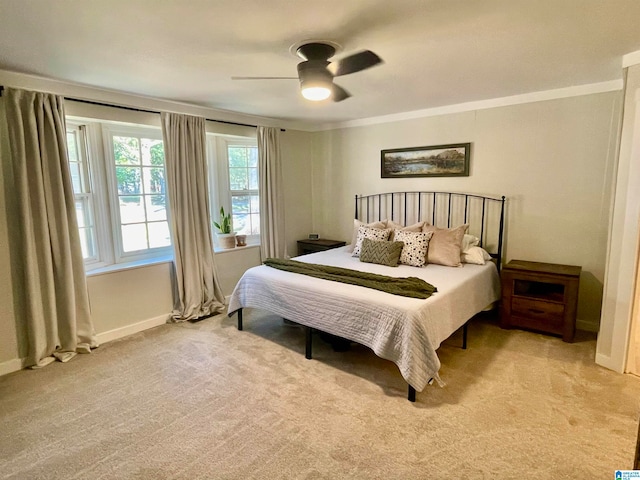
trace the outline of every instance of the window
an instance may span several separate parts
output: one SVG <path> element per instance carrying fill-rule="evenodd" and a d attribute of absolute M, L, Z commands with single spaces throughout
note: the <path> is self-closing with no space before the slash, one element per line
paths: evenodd
<path fill-rule="evenodd" d="M 75 207 L 79 231 L 82 252 L 85 263 L 92 263 L 98 260 L 94 209 L 93 204 L 93 196 L 90 181 L 85 127 L 78 125 L 68 124 L 66 134 L 69 164 L 75 202 Z"/>
<path fill-rule="evenodd" d="M 224 207 L 225 212 L 231 211 L 233 231 L 239 234 L 247 235 L 248 244 L 259 244 L 260 224 L 259 174 L 257 145 L 255 139 L 249 138 L 208 135 L 208 157 L 210 177 L 209 182 L 211 204 L 212 220 L 218 221 L 220 206 Z"/>
<path fill-rule="evenodd" d="M 258 182 L 258 154 L 256 146 L 227 144 L 227 154 L 229 186 L 231 201 L 232 224 L 237 233 L 248 235 L 259 235 L 260 229 Z"/>
<path fill-rule="evenodd" d="M 103 131 L 109 164 L 108 173 L 111 178 L 110 184 L 111 202 L 117 208 L 112 208 L 112 217 L 114 228 L 117 260 L 147 258 L 155 255 L 168 253 L 171 242 L 168 220 L 165 180 L 164 152 L 161 131 L 152 129 L 117 128 L 108 126 Z"/>

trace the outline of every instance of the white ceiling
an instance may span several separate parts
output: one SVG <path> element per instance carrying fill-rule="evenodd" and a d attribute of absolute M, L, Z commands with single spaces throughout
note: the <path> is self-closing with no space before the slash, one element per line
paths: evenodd
<path fill-rule="evenodd" d="M 547 90 L 619 80 L 622 76 L 622 56 L 640 49 L 640 0 L 327 0 L 307 1 L 285 0 L 0 0 L 0 69 L 24 73 L 130 93 L 179 101 L 225 110 L 312 124 L 346 121 Z M 231 81 L 231 76 L 295 76 L 298 59 L 289 52 L 291 45 L 309 39 L 334 41 L 344 48 L 334 59 L 367 48 L 379 54 L 385 64 L 335 80 L 354 96 L 344 101 L 313 103 L 301 98 L 297 80 Z"/>

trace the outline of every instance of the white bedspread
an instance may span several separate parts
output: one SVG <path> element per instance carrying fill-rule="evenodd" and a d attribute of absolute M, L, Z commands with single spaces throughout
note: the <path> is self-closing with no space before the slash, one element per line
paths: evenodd
<path fill-rule="evenodd" d="M 390 267 L 360 262 L 343 248 L 296 257 L 300 261 L 348 268 L 397 277 L 413 276 L 422 278 L 436 287 L 438 291 L 426 300 L 398 296 L 363 287 L 339 283 L 275 269 L 263 265 L 249 269 L 239 281 L 230 299 L 228 312 L 232 313 L 243 307 L 263 309 L 292 321 L 352 340 L 369 347 L 379 356 L 395 362 L 406 381 L 418 391 L 422 390 L 431 378 L 439 379 L 438 373 L 440 364 L 436 351 L 440 344 L 474 315 L 500 298 L 500 281 L 495 265 L 489 261 L 486 265 L 465 264 L 461 267 L 448 267 L 431 264 L 422 268 L 407 266 Z"/>

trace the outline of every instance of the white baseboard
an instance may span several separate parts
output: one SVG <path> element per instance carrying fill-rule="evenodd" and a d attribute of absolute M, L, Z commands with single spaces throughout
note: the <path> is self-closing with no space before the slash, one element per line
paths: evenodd
<path fill-rule="evenodd" d="M 98 343 L 101 344 L 121 338 L 136 333 L 161 325 L 166 324 L 170 318 L 170 314 L 165 314 L 136 323 L 104 332 L 100 333 L 96 335 Z"/>
<path fill-rule="evenodd" d="M 0 376 L 8 374 L 13 372 L 18 371 L 24 368 L 24 359 L 17 358 L 0 363 Z"/>
<path fill-rule="evenodd" d="M 166 324 L 170 317 L 170 314 L 166 314 L 133 324 L 100 333 L 96 335 L 98 343 L 102 344 L 136 333 L 161 325 Z M 8 374 L 20 370 L 24 368 L 25 359 L 17 358 L 0 363 L 0 376 Z"/>
<path fill-rule="evenodd" d="M 611 356 L 606 356 L 597 352 L 595 360 L 596 364 L 619 373 L 624 373 L 624 369 L 619 366 Z"/>

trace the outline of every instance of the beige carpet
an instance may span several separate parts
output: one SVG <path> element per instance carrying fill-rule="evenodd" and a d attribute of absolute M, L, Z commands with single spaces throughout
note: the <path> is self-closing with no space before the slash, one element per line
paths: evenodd
<path fill-rule="evenodd" d="M 445 389 L 435 385 L 418 394 L 415 405 L 406 400 L 406 386 L 395 366 L 358 345 L 345 353 L 336 353 L 316 336 L 314 360 L 304 360 L 304 330 L 261 312 L 245 312 L 245 332 L 236 331 L 234 321 L 220 316 L 196 324 L 166 325 L 107 344 L 66 364 L 56 363 L 44 369 L 17 372 L 0 378 L 0 478 L 39 479 L 345 479 L 613 479 L 615 470 L 632 468 L 640 400 L 640 379 L 611 372 L 593 364 L 595 338 L 580 332 L 575 344 L 565 344 L 559 339 L 529 332 L 501 330 L 490 316 L 474 320 L 470 326 L 470 348 L 463 352 L 458 335 L 439 348 Z"/>

